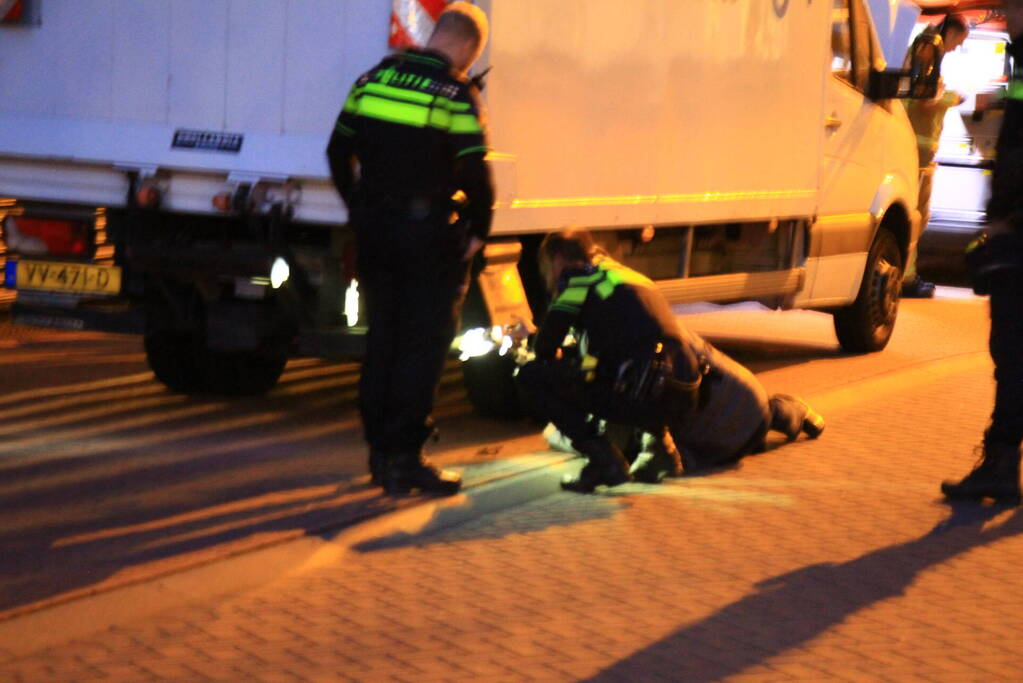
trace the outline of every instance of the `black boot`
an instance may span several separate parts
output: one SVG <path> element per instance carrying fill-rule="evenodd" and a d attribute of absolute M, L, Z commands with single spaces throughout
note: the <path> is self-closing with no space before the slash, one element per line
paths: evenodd
<path fill-rule="evenodd" d="M 368 461 L 368 467 L 371 478 L 371 484 L 377 486 L 383 486 L 386 474 L 387 463 L 388 459 L 385 453 L 378 449 L 370 447 Z"/>
<path fill-rule="evenodd" d="M 658 483 L 666 477 L 676 477 L 681 476 L 683 468 L 681 458 L 667 428 L 659 438 L 651 434 L 644 434 L 644 446 L 643 451 L 633 464 L 630 472 L 636 481 L 647 483 Z"/>
<path fill-rule="evenodd" d="M 401 455 L 390 458 L 384 478 L 383 486 L 386 493 L 392 495 L 409 494 L 414 488 L 425 494 L 452 495 L 458 492 L 461 486 L 461 478 L 457 473 L 439 469 L 427 462 L 419 453 L 411 455 Z"/>
<path fill-rule="evenodd" d="M 934 283 L 924 280 L 917 274 L 913 279 L 902 284 L 901 296 L 907 298 L 934 298 L 936 287 Z"/>
<path fill-rule="evenodd" d="M 585 441 L 573 442 L 575 448 L 589 459 L 577 477 L 564 479 L 561 483 L 562 489 L 581 493 L 592 493 L 598 485 L 615 486 L 631 480 L 628 463 L 618 448 L 601 437 L 594 437 Z"/>
<path fill-rule="evenodd" d="M 1020 474 L 1020 453 L 1018 445 L 985 442 L 980 460 L 971 472 L 959 482 L 944 481 L 941 485 L 941 490 L 948 499 L 978 501 L 988 497 L 1000 504 L 1015 506 L 1020 505 L 1021 495 L 1019 478 Z"/>
<path fill-rule="evenodd" d="M 771 414 L 771 429 L 784 433 L 789 441 L 795 441 L 801 433 L 805 434 L 811 439 L 817 439 L 825 429 L 825 419 L 804 401 L 796 397 L 782 394 L 775 394 L 769 400 L 769 406 Z"/>

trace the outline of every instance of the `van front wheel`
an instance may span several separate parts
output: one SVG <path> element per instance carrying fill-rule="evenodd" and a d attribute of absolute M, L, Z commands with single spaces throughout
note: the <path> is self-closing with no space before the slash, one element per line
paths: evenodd
<path fill-rule="evenodd" d="M 894 328 L 901 290 L 903 271 L 901 254 L 896 239 L 889 230 L 880 227 L 869 252 L 863 278 L 856 300 L 850 305 L 834 312 L 834 325 L 840 345 L 846 351 L 856 353 L 879 351 L 887 345 Z"/>

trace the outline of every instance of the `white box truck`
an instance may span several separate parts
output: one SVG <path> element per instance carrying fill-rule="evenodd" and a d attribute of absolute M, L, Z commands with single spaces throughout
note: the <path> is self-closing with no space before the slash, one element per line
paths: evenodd
<path fill-rule="evenodd" d="M 357 354 L 362 341 L 352 234 L 328 176 L 323 148 L 352 80 L 386 54 L 390 0 L 21 0 L 19 23 L 0 24 L 0 202 L 6 246 L 5 285 L 18 293 L 11 312 L 20 323 L 142 333 L 155 375 L 175 390 L 253 393 L 273 387 L 289 354 Z M 887 74 L 865 0 L 478 0 L 491 19 L 491 43 L 478 68 L 493 67 L 485 89 L 498 197 L 492 238 L 475 303 L 471 295 L 465 325 L 488 331 L 545 300 L 534 257 L 542 233 L 568 225 L 588 226 L 618 259 L 654 277 L 672 302 L 758 300 L 774 307 L 831 310 L 841 346 L 858 352 L 884 348 L 895 322 L 902 265 L 918 239 L 916 152 L 911 128 L 896 97 L 927 89 L 933 67 Z M 485 360 L 474 359 L 469 391 L 483 407 L 494 396 Z M 490 346 L 490 333 L 465 336 Z"/>

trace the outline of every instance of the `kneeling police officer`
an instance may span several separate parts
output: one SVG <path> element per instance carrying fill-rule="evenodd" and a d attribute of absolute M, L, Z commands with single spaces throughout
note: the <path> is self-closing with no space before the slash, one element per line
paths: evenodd
<path fill-rule="evenodd" d="M 824 430 L 824 419 L 801 400 L 782 395 L 770 397 L 750 371 L 680 325 L 665 298 L 650 279 L 614 261 L 596 245 L 586 230 L 569 229 L 546 236 L 540 250 L 541 267 L 555 296 L 534 341 L 535 359 L 519 368 L 518 381 L 527 397 L 588 460 L 578 477 L 561 482 L 564 489 L 589 494 L 599 485 L 613 486 L 631 480 L 630 467 L 621 450 L 600 432 L 600 421 L 641 429 L 655 436 L 654 457 L 633 474 L 643 481 L 657 481 L 663 473 L 674 475 L 723 464 L 762 448 L 768 431 L 775 428 L 793 440 L 803 433 L 814 439 Z M 574 349 L 563 346 L 569 334 L 579 342 Z"/>

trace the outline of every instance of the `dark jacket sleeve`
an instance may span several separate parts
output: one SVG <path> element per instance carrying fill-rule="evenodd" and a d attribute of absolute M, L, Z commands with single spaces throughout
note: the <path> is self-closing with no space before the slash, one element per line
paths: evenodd
<path fill-rule="evenodd" d="M 534 351 L 538 360 L 553 360 L 576 319 L 576 316 L 564 310 L 552 309 L 548 312 L 538 330 L 534 343 Z"/>
<path fill-rule="evenodd" d="M 469 235 L 485 240 L 489 234 L 493 215 L 494 193 L 491 171 L 489 165 L 485 160 L 482 151 L 460 157 L 457 162 L 456 173 L 456 183 L 468 198 Z"/>
<path fill-rule="evenodd" d="M 987 218 L 989 222 L 1005 221 L 1016 231 L 1023 230 L 1023 151 L 1023 100 L 1010 96 L 1006 101 L 1005 111 L 996 146 L 995 165 L 991 180 L 991 193 L 987 208 Z M 1023 36 L 1019 36 L 1010 43 L 1009 52 L 1018 65 L 1023 57 Z M 1020 72 L 1015 70 L 1010 85 L 1010 92 L 1022 81 Z"/>
<path fill-rule="evenodd" d="M 338 192 L 348 208 L 351 208 L 355 179 L 354 167 L 355 159 L 354 135 L 341 127 L 343 125 L 339 119 L 338 125 L 334 130 L 329 141 L 326 152 L 332 180 Z"/>
<path fill-rule="evenodd" d="M 991 179 L 991 193 L 987 208 L 987 218 L 990 222 L 1005 221 L 1014 229 L 1019 231 L 1023 222 L 1023 102 L 1010 102 L 1006 109 L 996 153 L 995 167 Z"/>

